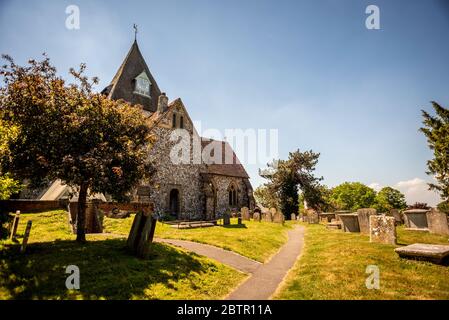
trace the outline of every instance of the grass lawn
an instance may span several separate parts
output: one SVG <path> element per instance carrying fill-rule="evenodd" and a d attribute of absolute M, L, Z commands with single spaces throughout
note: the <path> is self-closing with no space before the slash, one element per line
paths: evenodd
<path fill-rule="evenodd" d="M 127 253 L 125 246 L 126 239 L 110 237 L 88 235 L 88 244 L 82 245 L 73 242 L 75 236 L 69 232 L 66 213 L 62 211 L 53 211 L 39 214 L 22 214 L 17 234 L 23 234 L 27 220 L 33 220 L 33 226 L 26 254 L 20 254 L 18 245 L 8 241 L 0 241 L 0 299 L 171 299 L 219 299 L 225 296 L 244 279 L 246 275 L 209 259 L 163 244 L 155 243 L 150 260 L 140 260 Z M 65 286 L 66 276 L 64 267 L 69 265 L 77 265 L 80 269 L 80 290 L 67 290 Z"/>
<path fill-rule="evenodd" d="M 278 251 L 281 246 L 288 240 L 287 232 L 291 227 L 292 221 L 287 221 L 284 226 L 275 223 L 271 223 L 248 221 L 244 221 L 244 225 L 240 226 L 237 225 L 237 219 L 231 219 L 231 225 L 223 227 L 222 226 L 216 227 L 188 229 L 179 229 L 173 228 L 166 224 L 158 223 L 155 232 L 155 237 L 188 240 L 209 244 L 236 252 L 242 255 L 253 259 L 257 261 L 263 262 L 267 260 Z M 127 234 L 131 226 L 133 216 L 126 219 L 111 219 L 105 218 L 105 232 L 109 232 L 115 234 Z"/>
<path fill-rule="evenodd" d="M 400 259 L 394 251 L 395 246 L 389 245 L 370 243 L 369 237 L 356 233 L 345 233 L 335 230 L 328 230 L 322 225 L 305 225 L 307 229 L 304 249 L 301 259 L 297 261 L 295 266 L 289 273 L 283 285 L 274 297 L 278 299 L 449 299 L 449 267 L 436 265 L 426 262 L 422 262 Z M 397 228 L 399 246 L 419 242 L 449 244 L 447 237 L 412 231 L 407 231 L 402 227 Z M 368 265 L 375 265 L 379 267 L 380 273 L 380 290 L 367 289 L 365 283 L 368 276 L 365 272 Z"/>

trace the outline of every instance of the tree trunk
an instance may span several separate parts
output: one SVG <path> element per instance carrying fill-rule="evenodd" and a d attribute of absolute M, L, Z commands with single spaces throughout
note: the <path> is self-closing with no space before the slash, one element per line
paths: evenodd
<path fill-rule="evenodd" d="M 77 225 L 77 236 L 76 241 L 79 242 L 86 242 L 85 232 L 86 210 L 87 193 L 88 189 L 88 183 L 82 183 L 80 186 L 78 201 Z"/>

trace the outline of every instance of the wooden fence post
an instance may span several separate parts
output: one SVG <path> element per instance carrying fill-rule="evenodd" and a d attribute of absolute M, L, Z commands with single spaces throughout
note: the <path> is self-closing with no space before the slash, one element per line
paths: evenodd
<path fill-rule="evenodd" d="M 10 236 L 10 240 L 14 240 L 15 238 L 18 226 L 20 217 L 20 212 L 21 211 L 17 210 L 15 215 L 14 218 L 11 230 Z"/>

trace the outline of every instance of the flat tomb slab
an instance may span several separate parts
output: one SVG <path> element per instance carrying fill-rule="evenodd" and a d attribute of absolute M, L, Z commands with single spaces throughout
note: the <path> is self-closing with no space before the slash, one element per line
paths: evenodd
<path fill-rule="evenodd" d="M 409 258 L 421 260 L 427 260 L 439 264 L 445 262 L 449 257 L 449 245 L 424 244 L 418 243 L 413 244 L 404 247 L 396 248 L 395 251 L 400 257 L 405 258 Z"/>
<path fill-rule="evenodd" d="M 175 225 L 171 225 L 172 228 L 183 229 L 199 228 L 208 227 L 212 227 L 216 226 L 216 224 L 208 222 L 204 222 L 200 223 L 192 223 L 188 224 L 186 223 Z"/>

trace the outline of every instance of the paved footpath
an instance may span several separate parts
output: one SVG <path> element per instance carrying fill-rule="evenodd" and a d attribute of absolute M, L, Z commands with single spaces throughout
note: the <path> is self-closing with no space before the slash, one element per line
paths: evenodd
<path fill-rule="evenodd" d="M 217 247 L 205 244 L 189 241 L 182 240 L 168 239 L 155 238 L 154 241 L 159 242 L 165 243 L 180 247 L 185 249 L 210 258 L 215 260 L 219 262 L 230 266 L 236 269 L 245 273 L 254 273 L 262 264 L 259 262 L 253 260 L 231 251 L 222 249 Z"/>
<path fill-rule="evenodd" d="M 280 251 L 275 255 L 266 263 L 262 265 L 244 282 L 235 290 L 228 295 L 227 300 L 267 300 L 272 296 L 286 275 L 289 270 L 294 264 L 297 258 L 300 254 L 303 246 L 304 231 L 304 227 L 300 226 L 297 226 L 288 232 L 289 239 L 285 245 L 281 247 Z"/>

